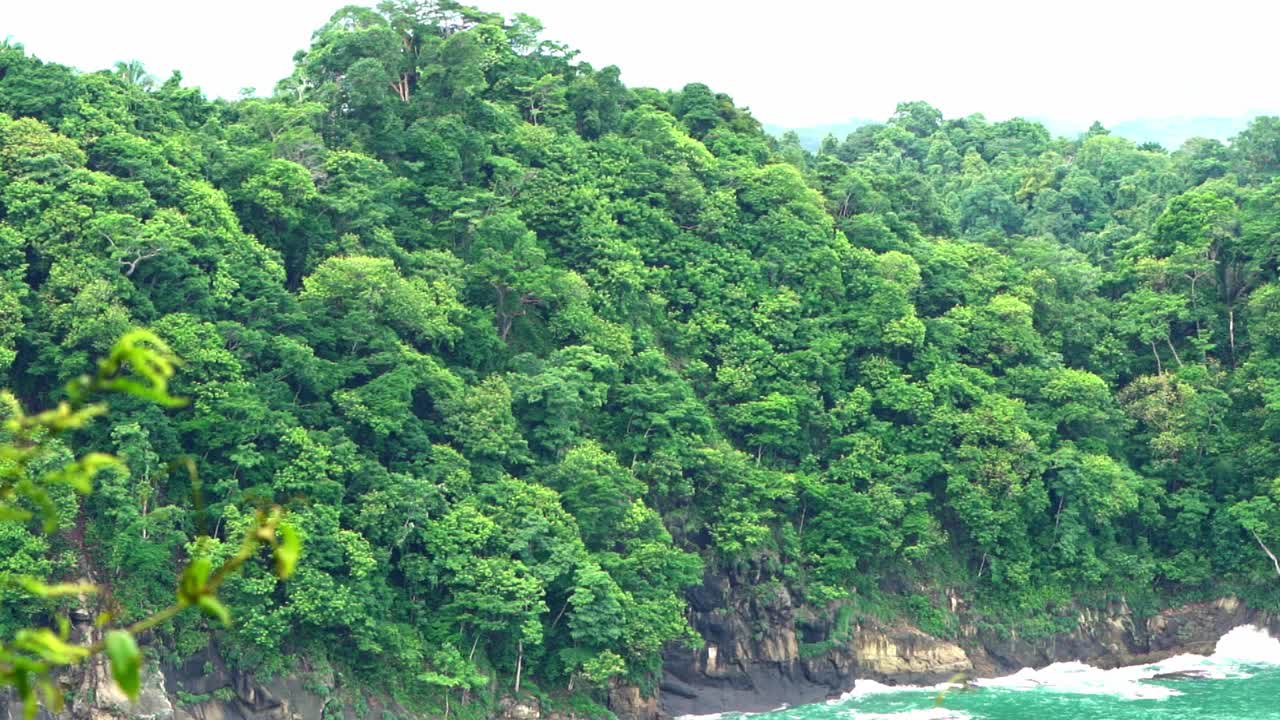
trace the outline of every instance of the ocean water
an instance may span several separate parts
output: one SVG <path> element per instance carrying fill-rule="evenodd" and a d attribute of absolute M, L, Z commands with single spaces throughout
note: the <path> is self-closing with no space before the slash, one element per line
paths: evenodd
<path fill-rule="evenodd" d="M 1060 663 L 1041 669 L 1026 669 L 1006 677 L 976 681 L 967 689 L 936 687 L 890 687 L 867 681 L 856 681 L 854 689 L 837 700 L 752 715 L 751 720 L 1055 720 L 1128 720 L 1137 718 L 1167 720 L 1280 720 L 1280 641 L 1252 626 L 1242 626 L 1223 636 L 1211 656 L 1182 655 L 1154 664 L 1103 671 L 1081 663 Z M 1184 673 L 1194 677 L 1155 679 L 1163 673 Z M 726 714 L 720 720 L 746 716 Z"/>

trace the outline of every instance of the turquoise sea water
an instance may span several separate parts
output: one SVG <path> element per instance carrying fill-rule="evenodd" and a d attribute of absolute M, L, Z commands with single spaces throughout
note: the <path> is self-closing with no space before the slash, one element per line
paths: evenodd
<path fill-rule="evenodd" d="M 1183 655 L 1152 665 L 1103 671 L 1080 663 L 1061 663 L 1037 670 L 1028 669 L 1004 678 L 980 681 L 965 691 L 926 688 L 898 689 L 861 681 L 840 700 L 780 710 L 751 716 L 751 720 L 1000 720 L 1129 720 L 1138 718 L 1168 720 L 1280 720 L 1280 641 L 1248 625 L 1224 636 L 1213 656 Z M 1193 676 L 1166 680 L 1154 676 L 1171 671 Z"/>

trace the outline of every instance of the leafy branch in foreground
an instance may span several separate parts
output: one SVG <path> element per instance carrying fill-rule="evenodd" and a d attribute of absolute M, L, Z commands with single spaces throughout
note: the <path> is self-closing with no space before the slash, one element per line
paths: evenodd
<path fill-rule="evenodd" d="M 6 415 L 0 440 L 0 522 L 27 522 L 39 515 L 45 533 L 57 528 L 58 511 L 50 490 L 65 485 L 82 495 L 91 493 L 93 476 L 103 468 L 124 465 L 116 456 L 91 451 L 58 468 L 37 471 L 55 439 L 108 412 L 106 403 L 94 399 L 108 393 L 123 393 L 167 407 L 181 407 L 186 401 L 168 394 L 168 384 L 179 362 L 163 341 L 147 330 L 134 330 L 121 337 L 93 375 L 80 376 L 66 385 L 67 399 L 44 411 L 28 415 L 10 392 L 0 392 L 0 402 Z M 56 713 L 64 700 L 50 678 L 56 668 L 77 664 L 104 652 L 114 681 L 131 701 L 138 697 L 143 659 L 135 637 L 168 621 L 191 606 L 226 625 L 231 624 L 231 613 L 216 596 L 220 585 L 265 546 L 272 548 L 276 575 L 283 580 L 293 573 L 302 546 L 297 531 L 285 522 L 281 507 L 258 510 L 236 554 L 215 567 L 208 553 L 212 538 L 201 536 L 195 543 L 196 551 L 178 578 L 174 603 L 126 627 L 107 629 L 112 617 L 100 614 L 96 624 L 105 630 L 102 639 L 84 646 L 70 641 L 71 624 L 66 617 L 57 618 L 57 628 L 24 628 L 8 641 L 0 641 L 0 685 L 14 688 L 23 702 L 25 718 L 34 718 L 41 700 Z M 27 591 L 41 598 L 82 597 L 98 591 L 92 583 L 47 583 L 38 578 L 26 577 L 17 580 Z"/>

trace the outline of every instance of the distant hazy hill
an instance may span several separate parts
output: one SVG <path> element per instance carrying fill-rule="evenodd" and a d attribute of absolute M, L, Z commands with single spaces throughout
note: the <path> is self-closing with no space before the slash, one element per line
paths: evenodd
<path fill-rule="evenodd" d="M 878 122 L 874 120 L 858 118 L 854 118 L 841 123 L 822 124 L 804 128 L 791 128 L 765 123 L 764 128 L 766 132 L 778 138 L 788 130 L 796 132 L 799 138 L 801 146 L 811 151 L 816 151 L 825 137 L 829 134 L 835 136 L 838 140 L 842 140 L 850 133 L 860 127 Z"/>
<path fill-rule="evenodd" d="M 1169 149 L 1175 149 L 1188 139 L 1194 137 L 1203 137 L 1226 140 L 1245 129 L 1255 115 L 1234 117 L 1180 117 L 1156 119 L 1139 119 L 1122 122 L 1111 128 L 1113 134 L 1139 142 L 1156 142 Z"/>
<path fill-rule="evenodd" d="M 1226 141 L 1246 128 L 1253 118 L 1263 114 L 1259 112 L 1232 117 L 1192 116 L 1180 116 L 1157 118 L 1141 118 L 1123 121 L 1107 126 L 1112 134 L 1132 140 L 1138 143 L 1155 142 L 1170 150 L 1178 149 L 1187 139 L 1194 137 L 1205 137 Z M 1055 135 L 1071 137 L 1083 132 L 1088 128 L 1071 123 L 1066 123 L 1047 118 L 1031 118 L 1043 124 Z"/>
<path fill-rule="evenodd" d="M 1252 119 L 1264 113 L 1252 113 L 1234 117 L 1188 116 L 1157 118 L 1140 118 L 1120 122 L 1108 127 L 1112 133 L 1139 143 L 1156 142 L 1170 150 L 1177 149 L 1190 137 L 1206 137 L 1225 141 L 1245 129 Z M 789 130 L 796 132 L 803 147 L 816 152 L 824 136 L 831 134 L 842 141 L 846 135 L 859 127 L 877 122 L 865 119 L 852 119 L 843 123 L 819 125 L 803 128 L 787 128 L 765 123 L 765 131 L 775 136 L 780 136 Z M 1085 131 L 1087 127 L 1059 121 L 1049 118 L 1029 118 L 1045 125 L 1054 135 L 1071 137 Z"/>

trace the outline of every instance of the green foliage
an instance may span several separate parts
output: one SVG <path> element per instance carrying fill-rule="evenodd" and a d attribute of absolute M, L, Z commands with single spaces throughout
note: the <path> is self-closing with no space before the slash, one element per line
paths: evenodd
<path fill-rule="evenodd" d="M 110 630 L 105 637 L 105 652 L 109 660 L 112 677 L 123 692 L 131 699 L 137 699 L 140 685 L 140 675 L 142 664 L 142 654 L 131 633 L 121 630 Z"/>
<path fill-rule="evenodd" d="M 852 618 L 903 616 L 935 634 L 954 634 L 956 618 L 932 588 L 955 590 L 975 624 L 1028 637 L 1069 629 L 1073 605 L 1120 593 L 1142 606 L 1227 588 L 1274 607 L 1275 569 L 1266 551 L 1280 546 L 1280 294 L 1276 250 L 1280 120 L 1261 118 L 1229 145 L 1198 139 L 1171 153 L 1097 131 L 1059 139 L 1031 121 L 948 117 L 919 101 L 808 154 L 794 138 L 771 139 L 733 99 L 695 82 L 678 91 L 625 88 L 617 68 L 591 68 L 525 16 L 504 18 L 447 0 L 340 9 L 269 97 L 210 102 L 175 79 L 156 88 L 135 64 L 86 75 L 0 47 L 0 369 L 13 391 L 0 398 L 10 444 L 0 464 L 0 574 L 40 578 L 39 598 L 0 585 L 0 627 L 18 630 L 55 611 L 83 567 L 102 575 L 130 620 L 167 608 L 180 572 L 179 605 L 200 608 L 155 637 L 174 656 L 201 649 L 214 633 L 225 660 L 245 671 L 281 673 L 308 656 L 445 712 L 480 715 L 500 677 L 597 694 L 610 682 L 655 683 L 665 645 L 694 641 L 684 596 L 710 572 L 748 579 L 763 593 L 785 588 L 836 615 L 807 655 L 844 641 Z M 273 548 L 277 576 L 254 564 L 224 582 L 216 568 L 239 557 L 241 533 Z M 91 389 L 129 391 L 105 424 L 82 398 Z M 189 478 L 161 458 L 200 457 L 196 511 L 188 510 Z M 72 378 L 138 323 L 156 335 L 130 336 L 90 379 Z M 22 405 L 55 405 L 70 380 L 68 404 L 28 419 Z M 287 506 L 290 525 L 252 507 Z M 160 340 L 184 358 L 174 377 Z M 172 394 L 191 408 L 162 414 Z"/>
<path fill-rule="evenodd" d="M 119 458 L 94 451 L 61 466 L 46 461 L 64 452 L 54 441 L 66 431 L 83 429 L 90 419 L 107 413 L 107 404 L 96 400 L 104 394 L 116 393 L 170 408 L 186 404 L 166 391 L 177 362 L 164 342 L 148 331 L 133 330 L 121 337 L 98 365 L 97 374 L 80 376 L 66 385 L 67 398 L 52 409 L 28 416 L 13 395 L 5 395 L 9 405 L 0 452 L 6 484 L 0 488 L 6 526 L 19 525 L 33 516 L 22 505 L 31 504 L 44 511 L 43 532 L 58 530 L 62 514 L 49 490 L 66 485 L 83 495 L 90 494 L 94 477 L 103 468 L 123 466 Z M 124 628 L 107 629 L 101 641 L 83 645 L 69 642 L 71 626 L 67 617 L 57 615 L 57 632 L 48 628 L 18 628 L 8 646 L 0 645 L 0 682 L 16 691 L 28 719 L 36 716 L 41 699 L 52 712 L 61 710 L 63 699 L 52 683 L 51 672 L 60 667 L 78 664 L 100 652 L 106 656 L 113 680 L 129 699 L 138 699 L 143 657 L 134 635 L 164 623 L 192 604 L 229 626 L 230 611 L 214 596 L 223 580 L 255 555 L 261 543 L 275 548 L 281 580 L 291 573 L 300 549 L 296 532 L 284 521 L 279 507 L 268 512 L 260 511 L 238 554 L 215 568 L 208 556 L 196 555 L 179 574 L 176 603 Z M 92 596 L 99 588 L 88 582 L 47 582 L 30 575 L 10 575 L 28 594 L 44 599 Z M 101 614 L 96 625 L 101 626 L 111 621 L 110 613 Z M 32 561 L 24 570 L 49 570 Z"/>
<path fill-rule="evenodd" d="M 853 630 L 853 623 L 856 613 L 855 608 L 848 604 L 843 604 L 836 607 L 830 626 L 825 638 L 819 641 L 802 644 L 799 649 L 800 657 L 811 658 L 821 657 L 833 649 L 843 646 L 852 638 Z"/>

